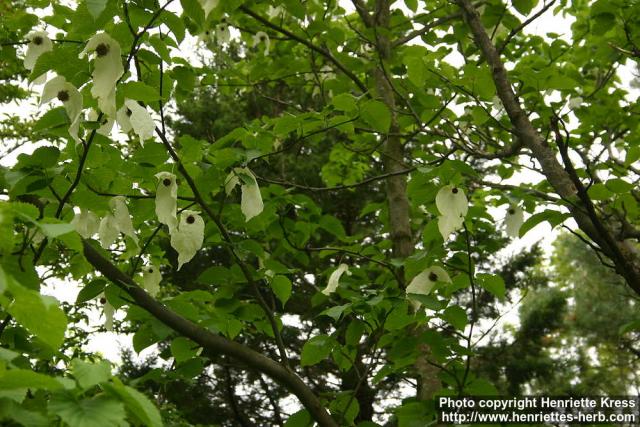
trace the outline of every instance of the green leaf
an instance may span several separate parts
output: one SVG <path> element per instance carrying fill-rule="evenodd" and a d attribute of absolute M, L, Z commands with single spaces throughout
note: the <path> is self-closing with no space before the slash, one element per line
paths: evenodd
<path fill-rule="evenodd" d="M 123 91 L 125 98 L 141 101 L 147 103 L 159 100 L 160 96 L 159 90 L 145 84 L 141 82 L 128 82 L 123 85 L 119 88 Z"/>
<path fill-rule="evenodd" d="M 512 0 L 512 3 L 514 7 L 517 11 L 523 15 L 528 15 L 535 6 L 537 4 L 537 0 Z"/>
<path fill-rule="evenodd" d="M 483 273 L 476 276 L 476 277 L 481 287 L 482 287 L 500 299 L 504 299 L 506 290 L 504 281 L 501 276 L 497 275 Z"/>
<path fill-rule="evenodd" d="M 109 361 L 101 361 L 97 363 L 92 363 L 77 359 L 71 361 L 71 371 L 74 377 L 82 389 L 87 389 L 97 384 L 107 381 L 111 376 L 111 367 Z"/>
<path fill-rule="evenodd" d="M 81 304 L 94 298 L 104 291 L 104 289 L 107 283 L 104 279 L 95 279 L 81 289 L 77 296 L 75 303 L 76 305 Z"/>
<path fill-rule="evenodd" d="M 422 56 L 410 55 L 412 56 L 405 56 L 403 61 L 407 67 L 407 76 L 410 81 L 419 88 L 421 88 L 425 85 L 427 74 L 427 70 Z"/>
<path fill-rule="evenodd" d="M 300 118 L 295 116 L 285 115 L 281 117 L 274 120 L 275 124 L 274 127 L 274 133 L 278 136 L 282 137 L 287 135 L 298 128 L 300 124 Z"/>
<path fill-rule="evenodd" d="M 23 326 L 56 351 L 62 344 L 67 324 L 67 319 L 63 311 L 59 306 L 59 302 L 54 297 L 42 295 L 38 292 L 26 288 L 14 281 L 10 281 L 11 285 L 9 289 L 15 298 L 6 310 Z"/>
<path fill-rule="evenodd" d="M 284 427 L 310 427 L 314 425 L 313 421 L 310 414 L 306 409 L 303 409 L 291 415 L 287 420 L 284 425 Z"/>
<path fill-rule="evenodd" d="M 66 128 L 69 124 L 69 120 L 66 113 L 64 107 L 58 107 L 48 111 L 34 124 L 32 129 L 34 133 L 48 134 L 57 129 Z"/>
<path fill-rule="evenodd" d="M 102 427 L 118 427 L 123 425 L 126 417 L 126 413 L 122 403 L 104 395 L 98 395 L 92 398 L 88 399 L 77 400 L 71 393 L 61 393 L 53 396 L 48 406 L 50 412 L 59 416 L 69 427 L 92 427 L 99 425 Z"/>
<path fill-rule="evenodd" d="M 332 98 L 332 103 L 336 109 L 340 111 L 349 112 L 354 111 L 357 107 L 356 98 L 350 94 L 346 93 L 341 94 L 337 95 Z"/>
<path fill-rule="evenodd" d="M 147 397 L 135 389 L 123 384 L 115 377 L 112 383 L 103 385 L 103 388 L 109 393 L 120 398 L 125 405 L 136 418 L 146 427 L 161 427 L 163 424 L 159 411 Z"/>
<path fill-rule="evenodd" d="M 199 28 L 202 28 L 205 18 L 204 11 L 200 4 L 197 0 L 181 0 L 180 4 L 181 3 L 184 14 L 186 15 L 197 24 Z"/>
<path fill-rule="evenodd" d="M 335 343 L 332 337 L 325 335 L 319 335 L 310 339 L 304 344 L 301 355 L 301 366 L 312 366 L 322 361 L 328 357 L 332 350 Z"/>
<path fill-rule="evenodd" d="M 290 297 L 292 292 L 292 284 L 290 280 L 286 276 L 280 275 L 276 275 L 270 282 L 271 287 L 274 293 L 284 306 Z"/>
<path fill-rule="evenodd" d="M 451 306 L 446 308 L 440 317 L 452 325 L 459 330 L 463 330 L 468 322 L 466 311 L 462 307 L 458 306 Z"/>
<path fill-rule="evenodd" d="M 331 215 L 323 215 L 319 222 L 319 226 L 323 229 L 327 231 L 340 239 L 346 238 L 346 233 L 342 224 L 340 220 Z"/>
<path fill-rule="evenodd" d="M 45 236 L 49 238 L 54 238 L 74 231 L 73 225 L 66 223 L 59 222 L 55 223 L 50 223 L 38 222 L 37 224 Z M 53 220 L 51 217 L 49 220 Z"/>
<path fill-rule="evenodd" d="M 545 211 L 535 214 L 528 218 L 521 227 L 519 233 L 520 237 L 524 236 L 527 232 L 540 223 L 546 220 L 553 227 L 554 227 L 561 223 L 566 219 L 571 216 L 569 213 L 563 213 L 558 211 L 552 210 L 545 210 Z"/>
<path fill-rule="evenodd" d="M 86 5 L 89 12 L 93 17 L 95 19 L 97 19 L 104 10 L 107 4 L 108 0 L 86 0 Z"/>
<path fill-rule="evenodd" d="M 33 389 L 57 390 L 63 387 L 62 383 L 56 380 L 55 378 L 28 370 L 20 369 L 12 369 L 10 370 L 0 371 L 0 390 Z"/>
<path fill-rule="evenodd" d="M 362 105 L 360 111 L 361 116 L 364 121 L 375 130 L 382 133 L 388 132 L 391 122 L 391 114 L 386 105 L 379 101 L 373 100 L 369 100 Z"/>
<path fill-rule="evenodd" d="M 633 189 L 634 185 L 622 179 L 615 178 L 607 181 L 605 185 L 609 189 L 613 192 L 619 194 L 627 193 Z"/>
<path fill-rule="evenodd" d="M 360 409 L 358 401 L 352 394 L 352 392 L 341 392 L 336 397 L 329 405 L 330 411 L 336 416 L 342 418 L 341 425 L 353 425 L 354 420 L 358 414 Z"/>
<path fill-rule="evenodd" d="M 196 356 L 200 346 L 196 343 L 184 337 L 176 337 L 171 343 L 171 352 L 177 363 L 180 363 L 190 359 Z"/>
<path fill-rule="evenodd" d="M 340 318 L 345 310 L 351 306 L 350 302 L 349 304 L 347 304 L 331 307 L 321 312 L 320 315 L 325 315 L 332 318 L 336 321 Z"/>

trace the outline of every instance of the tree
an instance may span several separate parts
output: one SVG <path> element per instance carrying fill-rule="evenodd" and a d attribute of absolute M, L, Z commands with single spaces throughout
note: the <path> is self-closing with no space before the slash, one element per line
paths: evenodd
<path fill-rule="evenodd" d="M 0 330 L 6 368 L 0 380 L 5 417 L 24 425 L 30 417 L 81 426 L 101 418 L 107 426 L 129 422 L 159 426 L 161 417 L 149 399 L 187 405 L 161 387 L 169 380 L 188 391 L 191 378 L 207 376 L 228 391 L 229 423 L 247 425 L 271 418 L 280 424 L 365 425 L 386 420 L 403 425 L 428 422 L 434 417 L 434 394 L 495 394 L 482 369 L 472 368 L 474 326 L 506 292 L 505 279 L 495 273 L 497 251 L 542 221 L 558 227 L 572 219 L 601 263 L 619 274 L 633 292 L 640 293 L 640 264 L 637 253 L 638 110 L 615 70 L 638 57 L 640 17 L 633 1 L 562 2 L 391 2 L 387 0 L 340 2 L 195 1 L 80 1 L 75 9 L 41 0 L 28 0 L 2 5 L 2 100 L 41 98 L 43 112 L 30 122 L 11 117 L 3 123 L 3 133 L 18 145 L 35 141 L 37 148 L 2 170 L 0 280 L 4 318 Z M 133 331 L 136 351 L 157 342 L 174 367 L 166 372 L 153 370 L 125 385 L 106 364 L 77 350 L 83 334 L 64 335 L 89 306 L 100 307 L 108 319 L 114 310 L 126 313 L 126 322 L 115 322 L 116 329 Z M 528 36 L 526 27 L 553 8 L 574 18 L 571 44 L 558 34 Z M 55 278 L 84 284 L 75 306 L 64 307 L 40 292 L 42 282 Z M 242 414 L 236 385 L 248 384 L 267 400 L 252 414 Z M 166 405 L 162 415 L 196 422 L 187 409 Z M 304 408 L 294 414 L 283 398 L 293 394 Z M 387 395 L 399 399 L 397 407 L 382 406 Z M 547 294 L 547 299 L 562 308 L 562 295 Z M 25 89 L 24 79 L 44 85 Z"/>

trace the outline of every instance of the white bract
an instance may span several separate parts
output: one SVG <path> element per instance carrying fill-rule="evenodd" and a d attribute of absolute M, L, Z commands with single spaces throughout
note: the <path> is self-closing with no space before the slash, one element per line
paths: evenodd
<path fill-rule="evenodd" d="M 24 62 L 24 67 L 28 70 L 33 70 L 38 58 L 44 53 L 53 49 L 53 44 L 45 31 L 34 31 L 27 34 L 27 38 L 29 41 L 25 55 Z M 35 84 L 40 84 L 46 75 L 46 73 L 41 76 L 38 76 L 34 81 Z"/>
<path fill-rule="evenodd" d="M 119 233 L 119 229 L 116 221 L 113 215 L 109 213 L 100 221 L 99 230 L 98 232 L 101 245 L 103 248 L 107 249 L 117 240 Z"/>
<path fill-rule="evenodd" d="M 159 222 L 168 226 L 170 230 L 175 228 L 178 224 L 177 219 L 177 188 L 178 188 L 175 175 L 169 172 L 164 171 L 156 174 L 155 176 L 159 181 L 156 191 L 155 204 L 155 211 Z"/>
<path fill-rule="evenodd" d="M 126 203 L 126 198 L 123 196 L 116 196 L 111 199 L 109 203 L 112 210 L 117 224 L 120 231 L 127 236 L 133 239 L 137 245 L 138 241 L 132 222 Z"/>
<path fill-rule="evenodd" d="M 205 13 L 205 17 L 214 9 L 218 6 L 219 0 L 199 0 L 199 2 Z"/>
<path fill-rule="evenodd" d="M 116 240 L 120 232 L 131 238 L 137 246 L 138 241 L 127 206 L 126 205 L 124 196 L 116 196 L 111 199 L 109 203 L 111 210 L 100 222 L 99 231 L 99 236 L 102 247 L 106 249 L 110 247 Z"/>
<path fill-rule="evenodd" d="M 97 133 L 105 136 L 109 136 L 113 127 L 115 120 L 112 118 L 107 117 L 103 115 L 100 120 L 100 126 L 97 130 Z M 99 116 L 95 110 L 91 109 L 88 114 L 89 121 L 97 121 Z"/>
<path fill-rule="evenodd" d="M 102 306 L 103 314 L 105 318 L 104 324 L 106 331 L 113 331 L 113 322 L 115 309 L 108 301 L 105 296 L 104 292 L 98 296 L 99 302 Z"/>
<path fill-rule="evenodd" d="M 124 72 L 121 56 L 121 48 L 117 41 L 107 34 L 103 32 L 95 35 L 90 39 L 81 54 L 82 57 L 88 53 L 95 53 L 94 60 L 93 75 L 93 86 L 91 90 L 92 95 L 98 100 L 98 105 L 102 112 L 111 117 L 115 116 L 116 111 L 115 100 L 115 88 L 116 84 Z"/>
<path fill-rule="evenodd" d="M 263 55 L 268 56 L 270 48 L 270 40 L 268 34 L 262 31 L 258 31 L 253 37 L 253 41 L 252 46 L 254 48 L 260 44 L 260 43 L 264 43 L 264 48 Z"/>
<path fill-rule="evenodd" d="M 133 130 L 135 134 L 139 136 L 141 145 L 143 145 L 144 141 L 152 137 L 155 129 L 155 124 L 151 116 L 145 107 L 141 106 L 137 101 L 126 99 L 122 108 L 119 109 L 117 113 L 117 121 L 122 131 L 126 133 Z"/>
<path fill-rule="evenodd" d="M 231 34 L 230 35 L 230 30 L 225 18 L 222 22 L 217 25 L 215 31 L 216 37 L 216 41 L 219 46 L 229 43 Z"/>
<path fill-rule="evenodd" d="M 446 185 L 439 190 L 435 199 L 436 205 L 440 213 L 445 216 L 453 216 L 458 217 L 460 216 L 465 217 L 468 211 L 468 201 L 462 189 L 453 185 Z"/>
<path fill-rule="evenodd" d="M 241 199 L 241 210 L 245 217 L 246 221 L 260 214 L 263 210 L 264 206 L 261 195 L 260 190 L 255 177 L 251 171 L 247 168 L 235 168 L 227 177 L 225 181 L 225 190 L 227 194 L 230 194 L 234 187 L 241 183 L 241 190 L 242 194 Z"/>
<path fill-rule="evenodd" d="M 511 237 L 515 238 L 519 237 L 519 231 L 524 221 L 524 213 L 521 207 L 517 206 L 513 206 L 508 209 L 504 222 L 507 235 Z"/>
<path fill-rule="evenodd" d="M 98 232 L 99 228 L 99 222 L 97 216 L 92 212 L 88 210 L 83 210 L 81 209 L 79 214 L 76 214 L 71 222 L 75 229 L 82 237 L 86 239 L 90 238 Z"/>
<path fill-rule="evenodd" d="M 153 298 L 159 293 L 160 289 L 159 285 L 162 279 L 162 276 L 159 269 L 155 265 L 150 265 L 144 269 L 143 274 L 143 287 Z"/>
<path fill-rule="evenodd" d="M 461 228 L 464 222 L 464 218 L 460 216 L 438 216 L 438 228 L 445 242 L 453 232 Z"/>
<path fill-rule="evenodd" d="M 579 108 L 582 104 L 583 102 L 583 98 L 578 96 L 579 97 L 573 97 L 569 99 L 568 103 L 568 107 L 571 109 L 575 109 Z"/>
<path fill-rule="evenodd" d="M 438 266 L 431 266 L 415 276 L 406 289 L 406 295 L 410 294 L 429 295 L 432 291 L 437 282 L 451 283 L 451 279 L 445 270 Z M 416 309 L 420 306 L 420 302 L 414 301 L 413 304 Z"/>
<path fill-rule="evenodd" d="M 178 253 L 178 271 L 187 262 L 191 260 L 202 246 L 204 238 L 204 231 L 205 225 L 203 220 L 196 211 L 186 210 L 181 213 L 178 227 L 171 230 L 171 245 Z"/>
<path fill-rule="evenodd" d="M 344 273 L 350 274 L 348 265 L 343 263 L 339 265 L 337 269 L 333 271 L 329 278 L 326 288 L 321 292 L 325 295 L 329 295 L 335 291 L 339 285 L 339 281 L 341 277 Z"/>
<path fill-rule="evenodd" d="M 78 90 L 62 76 L 56 76 L 47 82 L 44 87 L 41 98 L 41 105 L 55 99 L 61 101 L 63 105 L 71 123 L 68 132 L 77 144 L 81 141 L 78 135 L 80 120 L 83 104 L 83 100 L 82 96 Z"/>

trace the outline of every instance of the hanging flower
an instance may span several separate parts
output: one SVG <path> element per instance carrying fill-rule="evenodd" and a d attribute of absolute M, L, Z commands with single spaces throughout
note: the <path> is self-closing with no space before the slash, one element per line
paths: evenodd
<path fill-rule="evenodd" d="M 267 16 L 271 19 L 278 17 L 284 14 L 284 11 L 281 6 L 277 6 L 275 7 L 271 5 L 269 5 L 269 7 L 267 11 Z"/>
<path fill-rule="evenodd" d="M 46 52 L 53 50 L 53 44 L 45 31 L 34 31 L 27 34 L 27 38 L 29 41 L 25 55 L 24 62 L 24 67 L 28 70 L 33 70 L 39 56 Z M 34 81 L 35 84 L 40 84 L 46 76 L 46 73 L 41 76 L 38 76 Z"/>
<path fill-rule="evenodd" d="M 346 273 L 350 276 L 349 268 L 347 264 L 341 263 L 338 268 L 331 273 L 328 283 L 326 287 L 322 292 L 325 295 L 329 295 L 335 291 L 339 285 L 339 281 L 343 274 Z"/>
<path fill-rule="evenodd" d="M 96 131 L 97 133 L 108 137 L 111 133 L 114 123 L 115 122 L 113 118 L 107 117 L 104 114 L 100 120 L 100 126 Z M 88 114 L 88 120 L 94 122 L 98 120 L 99 114 L 95 110 L 91 109 Z"/>
<path fill-rule="evenodd" d="M 92 212 L 88 210 L 83 210 L 81 209 L 79 214 L 76 214 L 71 222 L 74 228 L 79 235 L 86 239 L 90 238 L 98 232 L 99 228 L 99 222 L 97 216 Z"/>
<path fill-rule="evenodd" d="M 242 194 L 241 199 L 241 210 L 245 217 L 246 221 L 248 221 L 262 212 L 264 207 L 259 187 L 256 179 L 252 172 L 247 168 L 235 168 L 229 175 L 225 181 L 225 190 L 227 194 L 230 194 L 234 187 L 242 182 L 241 189 Z"/>
<path fill-rule="evenodd" d="M 101 305 L 102 303 L 103 314 L 105 318 L 104 324 L 105 330 L 109 331 L 113 331 L 113 321 L 114 317 L 115 309 L 108 301 L 104 293 L 99 294 L 99 301 Z"/>
<path fill-rule="evenodd" d="M 579 96 L 577 97 L 573 97 L 569 99 L 568 103 L 568 107 L 573 110 L 578 108 L 582 105 L 583 101 L 583 98 Z"/>
<path fill-rule="evenodd" d="M 79 91 L 62 76 L 56 76 L 47 82 L 44 87 L 41 97 L 41 105 L 45 103 L 49 102 L 55 98 L 62 102 L 71 123 L 69 129 L 69 133 L 76 143 L 80 142 L 78 135 L 80 119 L 83 101 L 82 96 Z"/>
<path fill-rule="evenodd" d="M 156 191 L 155 204 L 155 211 L 159 222 L 168 226 L 170 230 L 174 229 L 178 224 L 177 217 L 177 187 L 176 176 L 172 173 L 163 171 L 156 174 L 155 176 L 159 181 Z"/>
<path fill-rule="evenodd" d="M 99 236 L 102 247 L 108 249 L 116 240 L 120 232 L 128 236 L 134 241 L 137 246 L 138 240 L 126 205 L 124 196 L 116 196 L 111 199 L 109 203 L 111 210 L 100 222 L 99 231 Z"/>
<path fill-rule="evenodd" d="M 429 295 L 432 291 L 437 282 L 451 283 L 451 279 L 445 270 L 438 266 L 431 266 L 414 277 L 406 289 L 406 295 L 410 294 Z M 414 307 L 417 308 L 420 306 L 420 302 L 414 301 Z"/>
<path fill-rule="evenodd" d="M 504 221 L 506 232 L 508 236 L 515 238 L 519 237 L 519 231 L 524 221 L 524 213 L 521 207 L 517 206 L 513 206 L 508 209 L 507 214 Z"/>
<path fill-rule="evenodd" d="M 155 265 L 150 265 L 144 269 L 143 274 L 143 287 L 153 298 L 159 293 L 160 289 L 159 285 L 162 279 L 162 276 L 159 269 Z"/>
<path fill-rule="evenodd" d="M 119 230 L 124 234 L 134 240 L 137 246 L 138 241 L 132 222 L 126 203 L 126 198 L 123 196 L 116 196 L 111 199 L 109 204 L 111 208 Z"/>
<path fill-rule="evenodd" d="M 91 52 L 95 53 L 93 73 L 93 86 L 91 90 L 92 95 L 98 100 L 98 105 L 102 112 L 111 117 L 115 116 L 116 111 L 115 100 L 115 87 L 117 82 L 124 73 L 121 57 L 121 49 L 119 44 L 108 34 L 103 32 L 95 35 L 90 39 L 81 54 L 83 56 Z"/>
<path fill-rule="evenodd" d="M 207 17 L 211 11 L 217 7 L 219 3 L 219 0 L 199 0 L 199 2 L 204 11 L 205 17 Z"/>
<path fill-rule="evenodd" d="M 144 141 L 153 137 L 155 127 L 155 123 L 145 107 L 141 106 L 138 102 L 129 99 L 125 99 L 124 105 L 117 113 L 117 120 L 122 132 L 127 133 L 132 130 L 139 136 L 141 145 L 143 145 Z"/>
<path fill-rule="evenodd" d="M 468 201 L 462 189 L 453 185 L 446 185 L 439 190 L 435 199 L 436 205 L 439 211 L 442 215 L 449 216 L 462 217 L 466 216 L 468 209 Z"/>
<path fill-rule="evenodd" d="M 171 245 L 178 253 L 178 271 L 187 262 L 191 260 L 202 246 L 204 238 L 204 231 L 205 225 L 203 220 L 196 211 L 186 210 L 181 213 L 178 227 L 171 230 Z"/>
<path fill-rule="evenodd" d="M 108 249 L 117 239 L 119 234 L 119 229 L 116 221 L 114 216 L 109 212 L 100 222 L 99 228 L 98 232 L 101 245 L 104 249 Z"/>
<path fill-rule="evenodd" d="M 269 55 L 270 45 L 270 40 L 268 34 L 262 31 L 258 31 L 253 37 L 253 41 L 252 46 L 254 48 L 260 44 L 260 43 L 264 43 L 264 49 L 263 53 L 266 57 L 267 56 Z"/>
<path fill-rule="evenodd" d="M 460 216 L 438 216 L 438 228 L 445 242 L 453 232 L 461 228 L 464 222 L 464 218 Z"/>
<path fill-rule="evenodd" d="M 226 18 L 222 18 L 221 22 L 216 25 L 215 31 L 217 44 L 220 46 L 229 43 L 230 39 L 230 30 Z"/>

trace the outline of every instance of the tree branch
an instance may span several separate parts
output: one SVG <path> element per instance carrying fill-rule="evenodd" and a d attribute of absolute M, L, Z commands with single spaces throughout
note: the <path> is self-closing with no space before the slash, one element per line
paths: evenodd
<path fill-rule="evenodd" d="M 247 368 L 263 373 L 282 385 L 298 397 L 301 402 L 320 426 L 333 427 L 339 427 L 325 409 L 319 399 L 307 385 L 293 372 L 277 362 L 243 345 L 212 333 L 179 315 L 157 301 L 135 283 L 133 279 L 125 274 L 96 250 L 89 241 L 83 240 L 84 255 L 89 263 L 117 286 L 128 293 L 139 307 L 143 308 L 164 324 L 183 336 L 188 338 L 199 344 L 208 354 L 222 354 L 246 364 Z"/>

